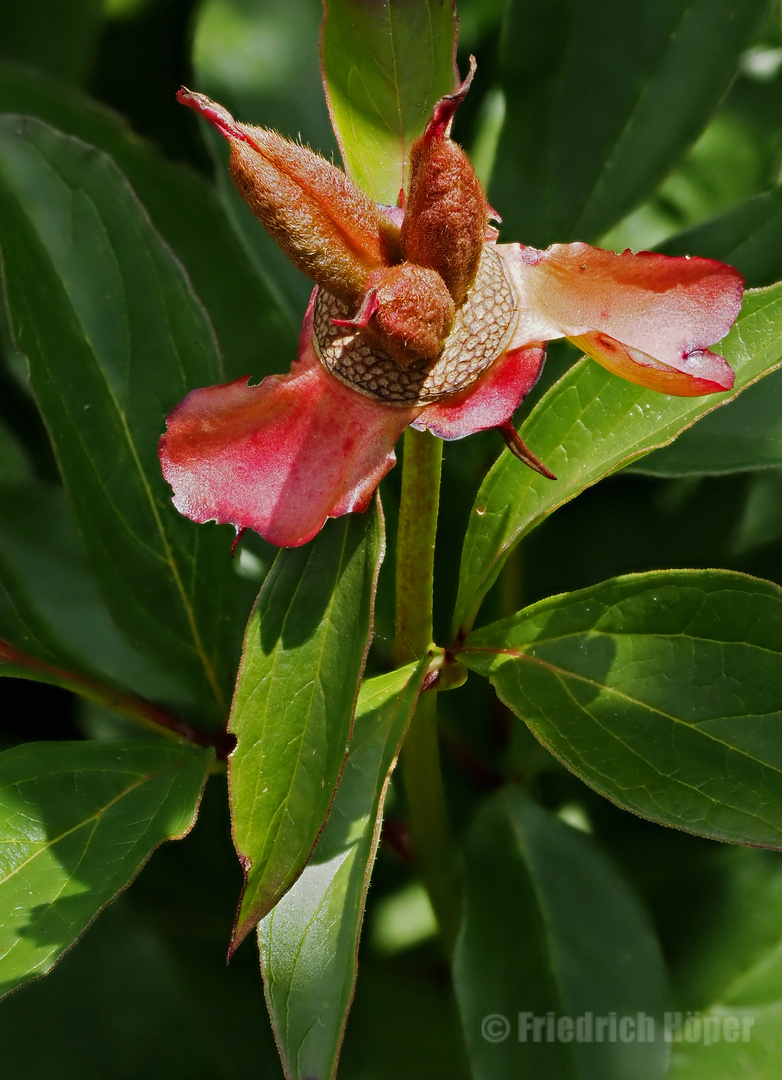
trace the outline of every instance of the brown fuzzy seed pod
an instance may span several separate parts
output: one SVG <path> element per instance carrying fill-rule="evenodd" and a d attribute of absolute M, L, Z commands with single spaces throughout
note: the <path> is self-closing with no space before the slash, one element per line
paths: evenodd
<path fill-rule="evenodd" d="M 257 217 L 292 262 L 309 277 L 347 303 L 356 305 L 366 290 L 366 278 L 375 268 L 400 261 L 399 227 L 366 196 L 345 173 L 314 152 L 267 129 L 237 123 L 228 111 L 207 97 L 182 88 L 177 95 L 180 102 L 196 110 L 222 132 L 231 145 L 230 171 L 237 189 Z"/>
<path fill-rule="evenodd" d="M 400 365 L 405 366 L 420 358 L 432 359 L 438 355 L 453 324 L 455 305 L 441 277 L 433 270 L 405 263 L 375 271 L 368 277 L 368 287 L 375 289 L 377 306 L 367 329 L 375 339 Z"/>
<path fill-rule="evenodd" d="M 232 141 L 230 171 L 237 189 L 253 212 L 289 258 L 305 274 L 337 296 L 349 303 L 357 302 L 366 289 L 366 278 L 373 269 L 399 259 L 398 227 L 340 170 L 312 151 L 284 139 L 275 132 L 249 126 L 245 128 L 252 142 Z"/>
<path fill-rule="evenodd" d="M 402 254 L 410 262 L 436 270 L 444 280 L 457 307 L 462 305 L 476 277 L 489 218 L 489 207 L 481 185 L 467 156 L 460 146 L 451 140 L 449 132 L 454 113 L 469 87 L 474 69 L 474 62 L 469 76 L 455 94 L 442 99 L 436 107 L 424 133 L 414 143 L 411 150 L 411 176 L 401 233 Z"/>

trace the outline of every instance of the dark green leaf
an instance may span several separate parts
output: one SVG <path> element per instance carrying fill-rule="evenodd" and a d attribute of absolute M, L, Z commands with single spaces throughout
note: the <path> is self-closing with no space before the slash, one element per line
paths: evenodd
<path fill-rule="evenodd" d="M 777 372 L 751 388 L 726 410 L 719 409 L 682 434 L 673 443 L 643 459 L 632 470 L 651 476 L 678 477 L 692 475 L 713 475 L 782 466 L 782 373 Z"/>
<path fill-rule="evenodd" d="M 368 886 L 380 833 L 386 789 L 426 671 L 428 657 L 419 663 L 362 683 L 347 762 L 325 827 L 303 873 L 271 912 L 258 924 L 261 964 L 272 1023 L 287 1078 L 333 1077 L 356 980 L 358 943 Z"/>
<path fill-rule="evenodd" d="M 61 83 L 10 65 L 0 66 L 0 112 L 32 114 L 69 135 L 74 135 L 109 154 L 121 168 L 150 215 L 154 225 L 182 261 L 212 320 L 221 349 L 227 378 L 251 374 L 258 376 L 285 370 L 295 354 L 297 330 L 274 298 L 273 291 L 236 235 L 215 190 L 191 170 L 168 162 L 148 143 L 143 142 L 126 127 L 117 116 Z"/>
<path fill-rule="evenodd" d="M 778 187 L 750 198 L 713 219 L 679 233 L 658 245 L 658 250 L 670 255 L 697 255 L 716 259 L 732 265 L 745 276 L 747 287 L 762 287 L 782 279 L 782 187 Z"/>
<path fill-rule="evenodd" d="M 782 1019 L 782 977 L 780 927 L 782 923 L 782 879 L 778 857 L 748 850 L 728 850 L 722 860 L 731 875 L 719 881 L 719 891 L 711 893 L 708 909 L 698 924 L 694 945 L 686 957 L 684 979 L 678 995 L 678 1017 L 682 1023 L 692 1016 L 692 1030 L 699 1038 L 688 1040 L 682 1026 L 671 1030 L 681 1036 L 675 1041 L 670 1080 L 732 1080 L 739 1075 L 761 1080 L 776 1080 L 782 1066 L 782 1043 L 779 1024 Z"/>
<path fill-rule="evenodd" d="M 490 200 L 503 216 L 507 237 L 540 247 L 556 242 L 596 239 L 652 191 L 701 131 L 734 75 L 738 61 L 767 5 L 763 0 L 659 0 L 654 3 L 630 4 L 615 0 L 513 0 L 508 10 L 501 53 L 501 84 L 506 100 L 506 117 L 496 157 Z"/>
<path fill-rule="evenodd" d="M 621 877 L 586 836 L 539 809 L 516 789 L 506 788 L 482 808 L 467 839 L 465 851 L 464 920 L 454 959 L 455 986 L 475 1080 L 495 1080 L 499 1077 L 544 1077 L 548 1080 L 626 1080 L 630 1077 L 660 1080 L 666 1075 L 669 1048 L 661 1037 L 666 990 L 662 958 L 649 920 Z M 551 1016 L 552 1029 L 540 1028 L 535 1040 L 534 1018 L 544 1025 Z M 617 1026 L 611 1038 L 611 1017 Z"/>
<path fill-rule="evenodd" d="M 232 636 L 236 589 L 225 531 L 193 526 L 175 512 L 157 460 L 157 445 L 167 414 L 190 389 L 220 380 L 219 362 L 209 324 L 179 265 L 157 235 L 117 167 L 102 154 L 33 120 L 7 117 L 0 122 L 0 236 L 10 321 L 18 349 L 29 361 L 33 389 L 49 430 L 85 543 L 113 617 L 135 647 L 181 674 L 202 711 L 216 720 L 223 716 L 232 663 Z"/>
<path fill-rule="evenodd" d="M 29 481 L 24 487 L 0 485 L 0 640 L 24 656 L 12 664 L 7 648 L 0 664 L 0 672 L 54 682 L 90 696 L 99 691 L 95 679 L 132 689 L 137 693 L 156 700 L 174 700 L 186 696 L 187 688 L 177 681 L 177 671 L 162 672 L 130 647 L 118 632 L 98 594 L 64 494 L 59 487 Z M 104 685 L 103 694 L 112 692 Z"/>
<path fill-rule="evenodd" d="M 347 170 L 375 202 L 396 205 L 400 190 L 406 188 L 409 151 L 413 140 L 421 134 L 436 101 L 453 92 L 456 84 L 454 65 L 456 22 L 451 0 L 409 0 L 401 7 L 389 0 L 368 4 L 359 0 L 326 0 L 322 42 L 323 69 L 333 121 Z"/>
<path fill-rule="evenodd" d="M 22 3 L 9 0 L 0 11 L 0 58 L 17 60 L 33 64 L 53 74 L 74 82 L 81 82 L 89 72 L 102 22 L 104 4 L 102 0 L 69 0 L 65 3 L 60 0 L 26 0 Z"/>
<path fill-rule="evenodd" d="M 31 474 L 29 462 L 22 446 L 9 427 L 0 418 L 0 481 L 3 485 L 10 484 L 19 484 L 29 479 Z"/>
<path fill-rule="evenodd" d="M 351 515 L 328 523 L 313 542 L 301 548 L 281 550 L 265 581 L 248 625 L 229 729 L 239 740 L 229 762 L 229 781 L 235 845 L 245 868 L 246 881 L 235 932 L 234 948 L 257 922 L 264 917 L 301 873 L 326 819 L 345 760 L 359 684 L 370 637 L 376 579 L 383 549 L 382 520 L 374 507 L 364 515 Z"/>
<path fill-rule="evenodd" d="M 660 823 L 721 840 L 782 849 L 782 589 L 767 582 L 726 571 L 669 571 L 618 578 L 579 592 L 552 597 L 469 636 L 461 660 L 490 677 L 501 697 L 551 752 L 598 792 L 624 808 Z"/>
<path fill-rule="evenodd" d="M 8 993 L 30 979 L 48 972 L 102 909 L 133 880 L 156 847 L 165 840 L 183 837 L 193 825 L 213 752 L 156 741 L 136 741 L 124 743 L 33 743 L 0 753 L 0 994 Z"/>
<path fill-rule="evenodd" d="M 643 390 L 615 377 L 587 359 L 575 364 L 540 400 L 521 429 L 523 440 L 559 478 L 552 482 L 525 468 L 505 451 L 486 477 L 476 497 L 464 544 L 454 626 L 468 628 L 511 550 L 519 540 L 545 517 L 597 481 L 654 449 L 665 445 L 708 412 L 732 400 L 742 390 L 782 365 L 782 285 L 746 293 L 741 315 L 728 337 L 716 348 L 736 370 L 736 384 L 731 394 L 694 398 L 672 397 Z"/>
<path fill-rule="evenodd" d="M 782 469 L 777 468 L 758 472 L 748 479 L 745 490 L 744 505 L 736 519 L 730 545 L 731 554 L 742 556 L 782 537 Z"/>

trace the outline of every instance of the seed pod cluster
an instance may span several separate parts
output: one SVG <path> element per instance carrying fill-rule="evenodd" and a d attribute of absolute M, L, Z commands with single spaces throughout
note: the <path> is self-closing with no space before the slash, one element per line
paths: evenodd
<path fill-rule="evenodd" d="M 226 109 L 205 96 L 182 88 L 177 99 L 202 114 L 228 138 L 231 146 L 230 169 L 235 185 L 249 207 L 284 252 L 302 272 L 347 303 L 358 304 L 366 289 L 367 276 L 375 269 L 399 261 L 399 227 L 369 199 L 345 173 L 314 152 L 268 129 L 237 123 Z"/>
<path fill-rule="evenodd" d="M 344 172 L 312 151 L 269 130 L 236 122 L 226 110 L 205 96 L 182 88 L 177 99 L 202 114 L 228 138 L 231 146 L 230 171 L 237 188 L 247 204 L 288 257 L 305 275 L 358 312 L 349 325 L 390 354 L 400 366 L 437 358 L 476 277 L 490 212 L 482 188 L 464 151 L 449 136 L 455 110 L 466 95 L 475 69 L 472 60 L 470 74 L 456 92 L 439 101 L 425 130 L 412 146 L 410 182 L 401 230 L 390 215 L 375 205 Z"/>

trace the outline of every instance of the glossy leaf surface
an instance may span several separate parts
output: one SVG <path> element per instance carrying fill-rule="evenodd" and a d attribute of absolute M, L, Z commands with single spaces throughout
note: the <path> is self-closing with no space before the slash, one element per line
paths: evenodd
<path fill-rule="evenodd" d="M 554 242 L 596 239 L 651 191 L 694 141 L 724 93 L 765 7 L 764 0 L 663 0 L 654 4 L 621 4 L 613 0 L 584 3 L 579 0 L 514 0 L 507 10 L 500 64 L 500 83 L 506 99 L 506 114 L 497 152 L 489 199 L 504 218 L 504 237 L 543 248 Z"/>
<path fill-rule="evenodd" d="M 456 23 L 451 0 L 408 0 L 403 7 L 389 0 L 369 4 L 356 0 L 326 0 L 322 42 L 324 76 L 333 122 L 347 170 L 375 202 L 396 205 L 400 190 L 406 188 L 409 151 L 413 141 L 421 134 L 436 101 L 454 90 L 457 82 L 454 66 Z"/>
<path fill-rule="evenodd" d="M 369 880 L 379 839 L 387 785 L 418 695 L 428 661 L 425 657 L 422 663 L 365 681 L 361 687 L 347 762 L 328 819 L 306 868 L 293 886 L 259 925 L 261 963 L 272 1022 L 287 1078 L 302 1080 L 312 1076 L 333 1078 L 355 984 L 358 944 Z"/>
<path fill-rule="evenodd" d="M 221 718 L 230 670 L 236 583 L 228 556 L 229 536 L 215 529 L 195 529 L 175 512 L 158 463 L 157 446 L 167 412 L 194 386 L 217 382 L 221 373 L 211 328 L 181 269 L 155 231 L 117 167 L 102 154 L 31 119 L 6 118 L 0 122 L 0 236 L 9 311 L 17 350 L 27 358 L 37 402 L 49 429 L 76 516 L 113 617 L 137 649 L 182 673 L 203 714 Z"/>
<path fill-rule="evenodd" d="M 553 597 L 471 634 L 460 657 L 468 666 L 489 676 L 502 700 L 522 719 L 549 750 L 590 786 L 620 806 L 659 823 L 725 841 L 782 849 L 782 589 L 765 581 L 725 571 L 669 571 L 618 578 L 579 592 Z"/>
<path fill-rule="evenodd" d="M 371 630 L 376 578 L 383 550 L 383 530 L 380 515 L 374 505 L 365 515 L 352 514 L 327 524 L 317 538 L 303 548 L 282 549 L 266 579 L 248 625 L 229 729 L 239 739 L 229 762 L 229 784 L 235 845 L 245 868 L 246 881 L 234 937 L 234 948 L 257 922 L 264 917 L 300 874 L 323 827 L 345 760 L 352 727 L 354 709 Z"/>
<path fill-rule="evenodd" d="M 0 994 L 8 993 L 30 979 L 48 972 L 106 905 L 133 880 L 156 847 L 165 840 L 183 837 L 193 825 L 213 752 L 156 741 L 141 740 L 125 743 L 31 743 L 0 754 L 0 927 Z"/>
<path fill-rule="evenodd" d="M 723 354 L 737 373 L 733 392 L 688 399 L 647 392 L 612 376 L 589 361 L 578 362 L 541 398 L 520 430 L 525 443 L 559 478 L 552 482 L 523 467 L 506 451 L 489 472 L 476 497 L 463 548 L 455 627 L 470 627 L 484 597 L 516 543 L 550 513 L 599 480 L 656 448 L 665 445 L 705 414 L 727 402 L 746 387 L 782 365 L 782 285 L 746 293 L 741 315 L 732 331 L 714 350 Z"/>
<path fill-rule="evenodd" d="M 668 1048 L 661 1037 L 661 1018 L 667 999 L 662 957 L 648 918 L 626 883 L 588 837 L 543 811 L 514 788 L 506 788 L 483 805 L 468 836 L 465 851 L 464 921 L 454 960 L 455 987 L 475 1080 L 494 1080 L 498 1077 L 544 1076 L 549 1080 L 625 1080 L 632 1076 L 661 1080 L 667 1073 Z M 553 1038 L 532 1026 L 532 1017 L 546 1019 L 553 1014 Z M 601 1039 L 595 1024 L 607 1024 L 612 1014 L 618 1029 L 612 1039 L 607 1025 Z"/>

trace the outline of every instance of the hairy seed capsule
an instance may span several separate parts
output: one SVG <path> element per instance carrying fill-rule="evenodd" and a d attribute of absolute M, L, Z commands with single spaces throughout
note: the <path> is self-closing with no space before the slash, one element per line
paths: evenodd
<path fill-rule="evenodd" d="M 275 132 L 263 128 L 237 123 L 224 108 L 203 95 L 180 89 L 177 99 L 205 116 L 228 138 L 231 146 L 230 169 L 235 185 L 250 208 L 288 257 L 305 274 L 347 303 L 357 304 L 365 292 L 367 277 L 376 268 L 399 261 L 399 227 L 364 194 L 344 172 L 307 148 L 287 140 Z"/>
<path fill-rule="evenodd" d="M 368 279 L 369 288 L 374 288 L 377 306 L 368 327 L 371 336 L 402 366 L 406 366 L 418 359 L 432 359 L 440 353 L 444 342 L 453 325 L 455 306 L 442 278 L 435 271 L 407 263 L 374 271 Z"/>
<path fill-rule="evenodd" d="M 482 187 L 466 154 L 450 137 L 450 128 L 455 111 L 467 92 L 475 69 L 473 59 L 470 73 L 458 90 L 439 102 L 423 134 L 413 144 L 411 152 L 411 176 L 401 233 L 402 254 L 412 263 L 435 270 L 443 279 L 457 307 L 463 304 L 477 273 L 489 218 L 489 208 Z"/>

